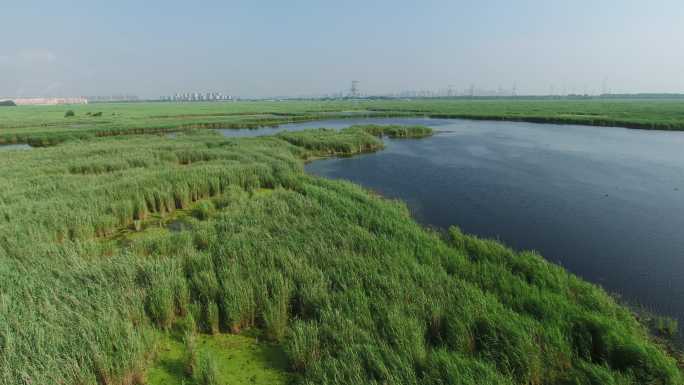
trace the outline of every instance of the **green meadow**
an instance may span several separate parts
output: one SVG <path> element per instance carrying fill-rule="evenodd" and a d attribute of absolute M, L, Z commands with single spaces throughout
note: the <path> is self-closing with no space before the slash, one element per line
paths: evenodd
<path fill-rule="evenodd" d="M 501 243 L 464 234 L 455 226 L 443 232 L 423 227 L 413 220 L 405 203 L 380 197 L 356 185 L 307 175 L 303 163 L 327 156 L 349 156 L 383 149 L 382 137 L 419 139 L 433 133 L 423 126 L 355 126 L 339 131 L 322 128 L 255 138 L 225 138 L 215 128 L 249 129 L 288 122 L 363 116 L 419 116 L 487 118 L 619 126 L 672 129 L 684 129 L 684 105 L 675 101 L 474 100 L 468 101 L 333 101 L 208 103 L 186 104 L 156 103 L 0 108 L 0 136 L 4 143 L 29 143 L 40 148 L 0 151 L 0 384 L 158 385 L 165 384 L 366 384 L 491 385 L 507 384 L 676 385 L 684 383 L 681 356 L 651 333 L 635 314 L 597 286 L 579 278 L 532 252 L 511 250 Z"/>
<path fill-rule="evenodd" d="M 604 126 L 616 126 L 641 129 L 684 130 L 684 101 L 680 99 L 541 99 L 509 98 L 505 99 L 381 100 L 247 102 L 221 103 L 118 103 L 64 106 L 0 107 L 0 143 L 29 143 L 34 146 L 48 146 L 71 140 L 87 140 L 97 137 L 139 134 L 147 134 L 216 128 L 257 128 L 285 123 L 340 118 L 367 117 L 399 117 L 403 116 L 500 120 Z"/>

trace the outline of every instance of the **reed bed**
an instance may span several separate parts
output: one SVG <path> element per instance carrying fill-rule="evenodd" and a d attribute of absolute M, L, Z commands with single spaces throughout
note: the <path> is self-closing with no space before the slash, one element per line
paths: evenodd
<path fill-rule="evenodd" d="M 313 130 L 252 139 L 227 139 L 203 130 L 171 139 L 157 136 L 108 137 L 68 142 L 52 148 L 1 154 L 0 197 L 0 384 L 142 384 L 154 362 L 159 335 L 181 328 L 191 346 L 193 333 L 214 334 L 259 330 L 265 339 L 284 346 L 294 382 L 304 384 L 682 384 L 682 375 L 675 358 L 651 338 L 633 314 L 601 290 L 531 252 L 515 252 L 497 242 L 468 236 L 455 227 L 443 234 L 423 228 L 411 218 L 405 204 L 380 198 L 353 184 L 308 176 L 303 171 L 303 160 L 324 155 L 348 155 L 382 148 L 377 128 L 354 128 L 341 131 Z M 187 347 L 187 382 L 216 384 L 218 362 Z M 179 231 L 148 225 L 154 217 L 173 217 L 180 209 L 188 213 L 189 228 Z M 382 135 L 408 136 L 414 129 L 382 128 Z M 126 228 L 132 235 L 119 240 L 111 235 Z"/>
<path fill-rule="evenodd" d="M 359 130 L 380 138 L 385 137 L 394 139 L 409 138 L 415 139 L 424 138 L 433 135 L 433 130 L 429 127 L 418 125 L 409 126 L 399 125 L 353 125 L 345 130 L 352 131 Z"/>

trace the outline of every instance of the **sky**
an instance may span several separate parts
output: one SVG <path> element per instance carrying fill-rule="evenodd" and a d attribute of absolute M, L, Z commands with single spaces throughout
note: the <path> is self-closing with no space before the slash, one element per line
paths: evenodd
<path fill-rule="evenodd" d="M 456 90 L 511 88 L 515 85 L 519 94 L 623 92 L 684 92 L 684 1 L 680 0 L 482 0 L 478 1 L 442 0 L 409 1 L 405 0 L 342 0 L 160 1 L 104 0 L 22 1 L 2 0 L 0 7 L 0 96 L 78 96 L 128 94 L 151 98 L 187 91 L 221 92 L 244 97 L 298 96 L 321 95 L 349 90 L 351 80 L 360 80 L 360 90 L 367 94 L 385 94 L 408 90 L 440 90 L 452 85 Z"/>

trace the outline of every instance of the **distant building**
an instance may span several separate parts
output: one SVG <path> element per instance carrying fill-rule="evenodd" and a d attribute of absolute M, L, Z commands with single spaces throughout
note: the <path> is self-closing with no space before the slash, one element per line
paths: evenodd
<path fill-rule="evenodd" d="M 165 101 L 173 101 L 184 102 L 188 101 L 192 102 L 199 101 L 229 101 L 233 100 L 233 97 L 229 95 L 225 95 L 219 92 L 185 92 L 183 93 L 176 93 L 171 96 L 161 96 L 158 100 Z"/>
<path fill-rule="evenodd" d="M 81 97 L 68 97 L 66 98 L 10 98 L 17 106 L 28 105 L 52 105 L 75 104 L 88 104 L 88 99 Z"/>
<path fill-rule="evenodd" d="M 87 96 L 86 99 L 90 102 L 136 102 L 140 100 L 137 95 L 121 94 L 117 94 L 113 95 L 107 95 L 91 96 Z"/>

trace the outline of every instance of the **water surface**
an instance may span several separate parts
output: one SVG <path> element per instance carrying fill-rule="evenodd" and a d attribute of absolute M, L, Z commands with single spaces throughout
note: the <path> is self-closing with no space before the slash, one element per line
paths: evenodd
<path fill-rule="evenodd" d="M 465 232 L 500 240 L 516 249 L 532 249 L 588 280 L 599 284 L 629 301 L 640 304 L 660 313 L 684 319 L 684 178 L 684 133 L 566 125 L 431 119 L 384 119 L 381 123 L 430 125 L 439 132 L 431 138 L 415 140 L 386 140 L 386 150 L 377 153 L 348 158 L 320 160 L 307 165 L 307 172 L 331 178 L 351 180 L 387 196 L 406 201 L 417 219 L 422 223 L 443 228 L 458 224 Z M 325 122 L 306 123 L 306 127 L 330 126 Z M 376 118 L 352 123 L 379 122 Z"/>
<path fill-rule="evenodd" d="M 25 150 L 32 149 L 31 145 L 25 144 L 0 144 L 0 151 L 9 150 Z"/>

